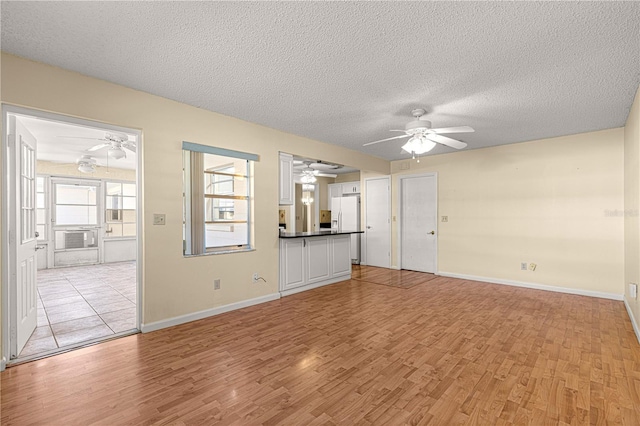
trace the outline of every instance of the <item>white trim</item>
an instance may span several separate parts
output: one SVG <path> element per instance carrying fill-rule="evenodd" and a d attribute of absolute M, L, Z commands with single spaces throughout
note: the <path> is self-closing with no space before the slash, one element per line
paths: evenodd
<path fill-rule="evenodd" d="M 8 136 L 8 106 L 2 103 L 2 129 L 4 129 L 2 137 L 2 169 L 3 173 L 2 180 L 2 223 L 1 242 L 2 246 L 1 273 L 2 315 L 0 320 L 2 328 L 2 361 L 1 370 L 4 370 L 6 366 L 6 360 L 10 353 L 9 342 L 9 293 L 8 289 L 9 285 L 9 262 L 10 258 L 9 253 L 11 251 L 9 245 L 9 213 L 8 215 L 9 198 L 8 189 L 10 184 L 9 173 L 9 153 L 10 153 Z"/>
<path fill-rule="evenodd" d="M 0 372 L 5 370 L 6 368 L 6 359 L 7 358 L 3 357 L 2 358 L 0 361 Z"/>
<path fill-rule="evenodd" d="M 640 327 L 636 318 L 634 317 L 633 312 L 631 308 L 627 299 L 626 294 L 623 296 L 623 300 L 635 333 L 637 339 L 640 344 Z"/>
<path fill-rule="evenodd" d="M 410 174 L 402 174 L 396 176 L 396 185 L 397 189 L 395 197 L 396 201 L 398 215 L 397 220 L 397 228 L 396 261 L 397 269 L 402 270 L 402 180 L 412 178 L 431 177 L 435 178 L 436 191 L 435 198 L 436 232 L 435 237 L 435 262 L 434 260 L 435 268 L 434 273 L 437 273 L 438 267 L 438 251 L 439 229 L 438 200 L 439 202 L 438 183 L 438 172 L 426 172 L 428 173 Z"/>
<path fill-rule="evenodd" d="M 251 299 L 241 301 L 205 310 L 170 318 L 163 320 L 141 325 L 141 331 L 145 333 L 154 331 L 190 322 L 232 311 L 259 304 L 279 299 L 281 297 L 279 293 L 274 293 Z"/>
<path fill-rule="evenodd" d="M 294 294 L 302 292 L 324 286 L 332 284 L 343 281 L 347 281 L 351 279 L 351 275 L 342 276 L 333 278 L 328 280 L 317 283 L 302 286 L 286 290 L 280 291 L 281 297 L 285 297 Z"/>
<path fill-rule="evenodd" d="M 495 278 L 445 272 L 437 272 L 436 275 L 467 280 L 506 285 L 533 289 L 547 291 L 572 294 L 607 299 L 622 301 L 624 296 L 620 294 L 570 288 L 553 286 L 535 283 Z"/>

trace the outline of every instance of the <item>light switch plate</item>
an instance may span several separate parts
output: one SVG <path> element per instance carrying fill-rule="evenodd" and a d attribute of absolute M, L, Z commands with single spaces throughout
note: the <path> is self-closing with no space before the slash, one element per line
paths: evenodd
<path fill-rule="evenodd" d="M 165 225 L 166 221 L 166 215 L 164 214 L 154 214 L 153 217 L 153 224 L 156 225 Z"/>

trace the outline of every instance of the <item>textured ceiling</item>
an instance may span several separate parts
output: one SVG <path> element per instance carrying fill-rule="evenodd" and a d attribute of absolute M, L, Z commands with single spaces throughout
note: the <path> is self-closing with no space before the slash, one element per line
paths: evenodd
<path fill-rule="evenodd" d="M 181 2 L 2 2 L 2 50 L 217 112 L 388 159 L 405 158 L 398 140 L 362 148 L 363 143 L 392 136 L 388 129 L 402 128 L 414 107 L 426 107 L 434 127 L 469 125 L 477 130 L 472 134 L 451 135 L 469 143 L 469 149 L 623 126 L 640 81 L 640 2 Z M 451 152 L 450 148 L 438 146 L 432 153 Z"/>

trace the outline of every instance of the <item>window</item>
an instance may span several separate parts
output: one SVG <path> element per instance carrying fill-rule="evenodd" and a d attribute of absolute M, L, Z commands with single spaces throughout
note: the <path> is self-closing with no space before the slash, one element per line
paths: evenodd
<path fill-rule="evenodd" d="M 258 160 L 256 155 L 184 142 L 183 146 L 184 152 L 184 247 L 184 255 L 194 255 L 208 253 L 216 253 L 251 249 L 251 190 L 253 161 Z"/>
<path fill-rule="evenodd" d="M 54 207 L 55 217 L 55 225 L 76 225 L 83 226 L 92 225 L 96 226 L 98 222 L 97 215 L 97 201 L 96 197 L 97 189 L 95 185 L 87 185 L 59 183 L 54 183 L 54 189 L 55 203 Z"/>
<path fill-rule="evenodd" d="M 107 181 L 105 184 L 105 219 L 106 227 L 105 238 L 124 237 L 134 237 L 136 234 L 136 185 L 132 183 L 124 183 Z"/>

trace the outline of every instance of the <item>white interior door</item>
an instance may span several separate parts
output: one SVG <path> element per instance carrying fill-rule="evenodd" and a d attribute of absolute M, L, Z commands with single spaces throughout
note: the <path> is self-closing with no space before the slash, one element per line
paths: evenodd
<path fill-rule="evenodd" d="M 381 177 L 383 178 L 366 179 L 365 182 L 365 248 L 366 264 L 370 266 L 386 267 L 390 268 L 390 182 L 389 177 Z"/>
<path fill-rule="evenodd" d="M 10 201 L 14 207 L 10 220 L 10 249 L 13 254 L 12 259 L 10 283 L 10 299 L 11 329 L 10 336 L 11 358 L 15 358 L 21 351 L 36 327 L 37 323 L 37 256 L 36 213 L 36 139 L 26 128 L 17 116 L 9 116 L 9 141 L 11 153 L 12 181 L 13 196 Z"/>
<path fill-rule="evenodd" d="M 435 175 L 404 177 L 400 179 L 401 193 L 401 269 L 405 269 L 424 272 L 435 273 L 437 266 L 437 181 Z"/>

